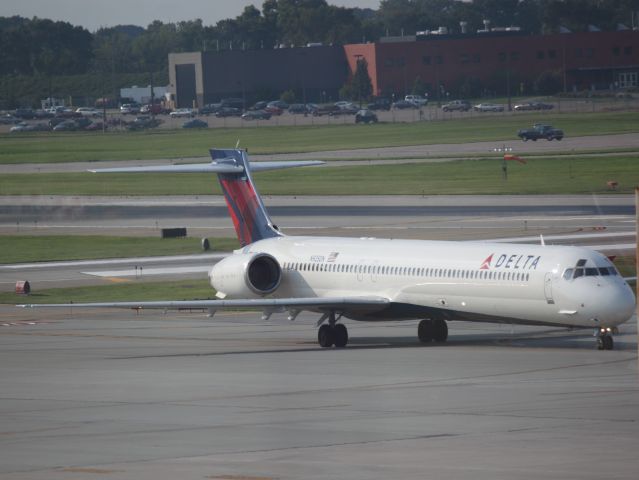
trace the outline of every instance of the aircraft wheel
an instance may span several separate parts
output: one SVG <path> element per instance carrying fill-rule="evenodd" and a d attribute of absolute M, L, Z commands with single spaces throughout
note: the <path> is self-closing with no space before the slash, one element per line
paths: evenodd
<path fill-rule="evenodd" d="M 334 337 L 334 346 L 341 348 L 346 346 L 348 342 L 348 332 L 346 326 L 340 323 L 335 325 L 332 333 Z"/>
<path fill-rule="evenodd" d="M 448 334 L 448 329 L 447 324 L 445 320 L 438 319 L 433 322 L 433 340 L 438 343 L 443 343 L 447 340 Z"/>
<path fill-rule="evenodd" d="M 431 320 L 423 320 L 419 322 L 418 329 L 418 337 L 421 343 L 429 343 L 433 341 L 434 332 L 433 323 Z"/>
<path fill-rule="evenodd" d="M 606 335 L 601 335 L 597 337 L 597 349 L 600 350 L 613 350 L 614 348 L 614 341 L 611 335 L 605 334 Z"/>
<path fill-rule="evenodd" d="M 319 345 L 323 348 L 330 348 L 334 343 L 334 332 L 332 328 L 328 325 L 324 324 L 319 328 L 318 333 L 318 341 Z"/>

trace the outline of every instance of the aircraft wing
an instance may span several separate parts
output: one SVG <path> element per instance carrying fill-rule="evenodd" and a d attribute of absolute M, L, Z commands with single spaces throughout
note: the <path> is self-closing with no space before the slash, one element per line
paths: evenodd
<path fill-rule="evenodd" d="M 57 307 L 106 308 L 147 309 L 165 309 L 169 310 L 190 309 L 207 309 L 213 311 L 220 309 L 249 308 L 273 310 L 309 310 L 314 311 L 345 310 L 354 310 L 377 311 L 390 304 L 390 300 L 383 297 L 367 296 L 365 297 L 340 297 L 274 298 L 219 300 L 171 301 L 129 302 L 79 303 L 57 304 L 31 304 L 17 305 L 22 308 L 53 308 Z"/>

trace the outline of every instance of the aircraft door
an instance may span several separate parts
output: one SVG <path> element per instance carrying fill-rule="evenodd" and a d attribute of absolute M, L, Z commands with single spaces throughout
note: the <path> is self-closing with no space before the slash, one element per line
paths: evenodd
<path fill-rule="evenodd" d="M 552 282 L 553 282 L 552 278 L 552 274 L 553 273 L 549 272 L 545 274 L 544 281 L 544 292 L 547 303 L 548 304 L 554 304 L 553 291 Z"/>

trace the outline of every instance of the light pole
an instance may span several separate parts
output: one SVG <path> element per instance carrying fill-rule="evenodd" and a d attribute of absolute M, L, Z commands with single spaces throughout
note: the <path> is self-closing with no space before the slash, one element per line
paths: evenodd
<path fill-rule="evenodd" d="M 502 165 L 501 167 L 504 181 L 507 181 L 508 177 L 508 173 L 507 168 L 508 170 L 506 155 L 507 157 L 508 152 L 512 152 L 513 149 L 510 147 L 506 147 L 504 143 L 501 147 L 497 147 L 492 150 L 495 152 L 503 153 L 502 161 Z"/>

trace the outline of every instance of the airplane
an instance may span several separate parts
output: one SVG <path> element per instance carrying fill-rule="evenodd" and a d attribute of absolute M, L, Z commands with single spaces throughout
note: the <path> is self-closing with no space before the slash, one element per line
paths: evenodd
<path fill-rule="evenodd" d="M 599 351 L 614 349 L 613 335 L 634 313 L 636 302 L 633 291 L 608 258 L 596 251 L 581 247 L 458 241 L 438 241 L 334 237 L 286 236 L 273 224 L 255 187 L 251 172 L 322 164 L 314 161 L 249 163 L 247 151 L 236 149 L 210 149 L 212 163 L 162 166 L 130 167 L 89 170 L 94 173 L 197 172 L 217 174 L 241 247 L 214 265 L 207 276 L 216 293 L 216 300 L 21 305 L 25 307 L 95 307 L 99 308 L 166 309 L 196 308 L 208 310 L 211 317 L 217 310 L 232 308 L 262 309 L 262 318 L 267 319 L 274 313 L 286 313 L 292 321 L 304 310 L 318 313 L 318 342 L 321 347 L 345 347 L 348 342 L 348 331 L 341 318 L 364 321 L 419 320 L 417 336 L 422 343 L 444 343 L 448 337 L 448 322 L 454 320 L 594 329 Z"/>

